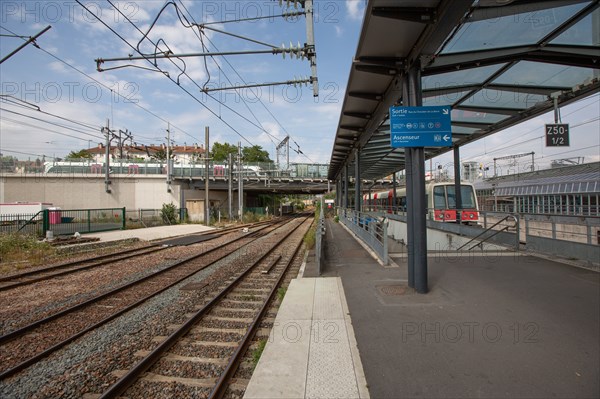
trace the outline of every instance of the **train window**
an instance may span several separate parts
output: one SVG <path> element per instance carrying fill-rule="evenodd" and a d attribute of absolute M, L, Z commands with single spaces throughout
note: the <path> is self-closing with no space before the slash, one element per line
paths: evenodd
<path fill-rule="evenodd" d="M 476 202 L 472 186 L 467 186 L 461 185 L 461 200 L 463 209 L 472 209 L 476 208 Z M 448 198 L 448 209 L 456 209 L 455 191 L 455 187 L 451 185 L 446 186 Z"/>
<path fill-rule="evenodd" d="M 437 209 L 445 209 L 447 208 L 446 204 L 446 200 L 444 186 L 435 186 L 433 191 L 434 201 L 434 208 Z"/>

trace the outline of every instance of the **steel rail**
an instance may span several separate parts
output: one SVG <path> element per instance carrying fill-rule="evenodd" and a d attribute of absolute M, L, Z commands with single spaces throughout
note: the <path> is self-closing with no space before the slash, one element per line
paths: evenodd
<path fill-rule="evenodd" d="M 268 311 L 270 303 L 275 296 L 285 276 L 296 258 L 304 240 L 299 240 L 293 253 L 284 269 L 281 273 L 263 305 L 236 349 L 225 369 L 217 381 L 216 385 L 210 393 L 207 399 L 222 399 L 227 391 L 228 383 L 233 377 L 239 366 L 243 360 L 244 355 L 251 344 L 253 338 L 260 325 L 261 320 Z"/>
<path fill-rule="evenodd" d="M 131 254 L 130 253 L 160 246 L 162 242 L 179 237 L 199 236 L 208 235 L 216 235 L 207 241 L 220 237 L 233 231 L 240 230 L 246 227 L 254 227 L 270 223 L 268 222 L 259 222 L 257 223 L 249 223 L 223 229 L 216 230 L 211 230 L 197 234 L 188 234 L 180 235 L 158 240 L 149 245 L 137 248 L 133 248 L 108 254 L 95 256 L 86 259 L 62 263 L 60 264 L 23 272 L 0 277 L 0 283 L 16 279 L 43 273 L 49 272 L 53 270 L 61 269 L 89 262 L 93 262 L 115 257 L 121 255 Z M 92 265 L 95 266 L 100 266 L 109 262 L 103 262 Z M 81 270 L 85 270 L 86 267 L 72 270 L 73 272 Z M 0 286 L 0 291 L 5 290 L 7 286 Z M 46 277 L 52 277 L 62 275 L 60 274 L 55 274 Z M 113 261 L 125 259 L 129 257 L 122 257 Z"/>
<path fill-rule="evenodd" d="M 145 297 L 83 330 L 9 369 L 0 373 L 0 380 L 7 378 L 26 368 L 92 330 L 99 327 L 107 322 L 124 313 L 134 308 L 145 301 L 155 296 L 221 260 L 232 253 L 228 253 L 190 273 Z M 0 337 L 0 344 L 4 344 L 25 334 L 35 328 L 73 312 L 74 311 L 89 305 L 93 305 L 97 301 L 124 290 L 183 264 L 222 248 L 225 246 L 245 238 L 252 238 L 256 232 L 240 237 L 221 246 L 211 249 L 200 254 L 189 257 L 156 273 L 130 283 L 71 307 L 4 335 Z M 250 241 L 235 250 L 238 250 L 250 244 Z M 282 224 L 280 220 L 274 226 Z"/>
<path fill-rule="evenodd" d="M 229 293 L 269 255 L 303 224 L 309 218 L 305 216 L 305 220 L 300 223 L 291 231 L 281 238 L 277 244 L 272 247 L 256 261 L 251 265 L 228 285 L 224 288 L 181 326 L 164 340 L 154 349 L 101 395 L 100 399 L 116 398 L 123 394 L 137 379 L 160 359 L 162 355 L 168 351 L 178 340 L 186 334 L 220 301 Z"/>
<path fill-rule="evenodd" d="M 86 260 L 75 263 L 72 265 L 62 265 L 41 270 L 33 271 L 30 272 L 26 275 L 20 275 L 12 276 L 12 278 L 5 278 L 4 281 L 16 280 L 23 278 L 27 278 L 27 280 L 22 281 L 18 281 L 4 285 L 0 285 L 0 291 L 5 291 L 14 288 L 27 285 L 46 280 L 56 277 L 65 275 L 112 263 L 136 257 L 150 254 L 167 249 L 169 247 L 159 247 L 153 246 L 148 250 L 143 252 L 133 253 L 120 257 L 116 256 L 121 254 L 113 254 L 113 258 L 94 263 L 89 264 L 71 269 L 58 271 L 57 269 L 64 269 L 70 267 L 76 266 L 77 263 L 82 264 L 89 263 L 90 261 Z M 38 275 L 38 277 L 28 278 L 28 275 L 31 276 Z M 149 249 L 145 247 L 138 250 Z"/>

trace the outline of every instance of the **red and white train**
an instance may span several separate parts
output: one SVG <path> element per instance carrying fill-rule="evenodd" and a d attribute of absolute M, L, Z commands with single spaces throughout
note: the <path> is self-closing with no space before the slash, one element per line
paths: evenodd
<path fill-rule="evenodd" d="M 431 219 L 442 222 L 457 222 L 457 214 L 455 196 L 455 186 L 453 182 L 430 182 L 426 184 L 426 200 L 429 213 Z M 363 195 L 363 210 L 376 211 L 390 213 L 401 213 L 406 211 L 406 187 L 396 188 L 396 200 L 394 204 L 394 194 L 393 189 Z M 461 221 L 471 224 L 477 224 L 479 220 L 479 209 L 474 187 L 471 183 L 461 183 L 461 199 L 462 203 L 461 216 Z"/>

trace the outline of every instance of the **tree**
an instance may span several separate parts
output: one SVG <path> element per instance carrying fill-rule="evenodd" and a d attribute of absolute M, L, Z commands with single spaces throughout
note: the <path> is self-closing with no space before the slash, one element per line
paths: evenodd
<path fill-rule="evenodd" d="M 228 160 L 228 155 L 231 154 L 236 155 L 238 151 L 237 146 L 231 144 L 225 143 L 223 144 L 216 142 L 212 146 L 212 148 L 210 152 L 210 156 L 214 162 L 222 162 Z"/>
<path fill-rule="evenodd" d="M 261 146 L 255 145 L 251 147 L 243 147 L 242 152 L 243 158 L 245 162 L 272 162 L 269 156 L 268 151 L 263 150 Z"/>
<path fill-rule="evenodd" d="M 159 148 L 159 149 L 155 151 L 152 157 L 154 159 L 161 162 L 166 162 L 167 158 L 167 153 L 166 149 L 162 148 Z M 171 160 L 173 160 L 175 156 L 173 152 L 171 152 L 170 155 Z"/>
<path fill-rule="evenodd" d="M 65 159 L 70 160 L 90 159 L 94 159 L 91 153 L 87 150 L 81 150 L 79 151 L 72 151 L 67 155 Z"/>

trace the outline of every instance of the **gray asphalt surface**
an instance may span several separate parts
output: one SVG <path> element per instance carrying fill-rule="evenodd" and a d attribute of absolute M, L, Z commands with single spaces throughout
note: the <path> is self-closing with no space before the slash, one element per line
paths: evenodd
<path fill-rule="evenodd" d="M 600 398 L 600 277 L 598 273 L 528 256 L 470 256 L 458 258 L 437 254 L 428 259 L 430 294 L 419 295 L 406 288 L 406 259 L 395 259 L 401 267 L 383 268 L 338 224 L 329 219 L 327 223 L 325 276 L 340 276 L 345 290 L 371 397 L 378 398 Z"/>

